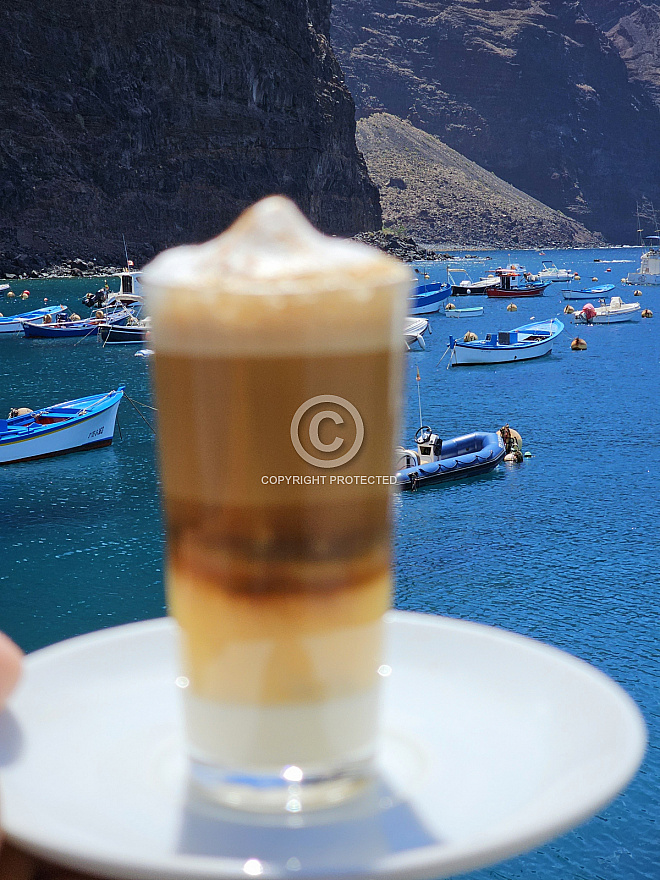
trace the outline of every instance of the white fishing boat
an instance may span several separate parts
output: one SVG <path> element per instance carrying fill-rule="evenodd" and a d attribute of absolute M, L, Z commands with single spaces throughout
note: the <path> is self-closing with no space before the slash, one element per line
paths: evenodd
<path fill-rule="evenodd" d="M 480 316 L 484 314 L 484 306 L 475 306 L 477 307 L 455 308 L 450 309 L 446 307 L 444 311 L 445 316 L 455 318 L 472 318 Z"/>
<path fill-rule="evenodd" d="M 451 336 L 449 340 L 450 362 L 451 366 L 503 363 L 538 358 L 550 353 L 555 340 L 564 329 L 563 323 L 556 318 L 530 323 L 509 331 L 486 335 L 485 338 L 471 341 L 460 341 Z"/>
<path fill-rule="evenodd" d="M 124 392 L 124 385 L 116 390 L 73 400 L 0 420 L 0 465 L 53 456 L 76 450 L 82 450 L 112 444 L 117 410 Z"/>
<path fill-rule="evenodd" d="M 622 283 L 633 285 L 660 285 L 660 236 L 650 236 L 646 238 L 648 250 L 642 254 L 641 259 L 640 266 L 637 272 L 630 272 L 622 281 Z"/>
<path fill-rule="evenodd" d="M 542 260 L 543 269 L 537 273 L 529 276 L 529 281 L 537 281 L 562 282 L 571 281 L 574 276 L 574 271 L 565 268 L 559 269 L 554 262 L 550 260 Z"/>
<path fill-rule="evenodd" d="M 613 296 L 607 305 L 602 300 L 599 306 L 588 303 L 580 310 L 573 313 L 573 322 L 581 324 L 606 324 L 617 323 L 635 320 L 640 313 L 641 309 L 639 303 L 624 303 L 619 296 Z"/>
<path fill-rule="evenodd" d="M 453 268 L 448 270 L 448 280 L 451 287 L 452 296 L 485 295 L 489 289 L 499 288 L 502 284 L 502 280 L 500 276 L 492 274 L 486 276 L 482 276 L 478 281 L 473 281 L 468 274 L 466 270 L 462 269 Z"/>
<path fill-rule="evenodd" d="M 405 319 L 404 334 L 404 340 L 408 351 L 416 345 L 423 350 L 427 347 L 423 338 L 423 334 L 428 331 L 430 332 L 429 323 L 426 318 L 409 317 Z"/>

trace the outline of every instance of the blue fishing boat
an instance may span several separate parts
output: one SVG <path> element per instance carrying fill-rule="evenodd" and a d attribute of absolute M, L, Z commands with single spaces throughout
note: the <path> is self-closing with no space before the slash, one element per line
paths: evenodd
<path fill-rule="evenodd" d="M 396 471 L 396 485 L 403 490 L 414 490 L 422 486 L 479 475 L 491 471 L 504 459 L 506 448 L 500 432 L 476 432 L 448 440 L 442 440 L 429 426 L 423 425 L 415 435 L 417 450 L 399 449 L 399 460 L 397 464 L 402 466 Z"/>
<path fill-rule="evenodd" d="M 562 292 L 564 300 L 573 300 L 582 301 L 603 296 L 611 291 L 615 288 L 615 284 L 605 284 L 603 285 L 581 289 L 563 289 Z"/>
<path fill-rule="evenodd" d="M 22 331 L 22 323 L 26 321 L 37 323 L 41 323 L 46 316 L 54 317 L 59 314 L 66 314 L 68 310 L 67 306 L 60 305 L 42 308 L 6 317 L 0 317 L 0 335 L 4 333 L 18 333 Z"/>
<path fill-rule="evenodd" d="M 432 283 L 418 285 L 409 299 L 407 313 L 409 315 L 414 315 L 429 314 L 438 312 L 443 301 L 449 297 L 451 293 L 451 286 L 443 282 L 430 282 Z"/>
<path fill-rule="evenodd" d="M 470 339 L 456 340 L 453 336 L 449 336 L 450 365 L 462 365 L 502 363 L 538 358 L 551 352 L 555 340 L 564 329 L 564 324 L 555 317 L 549 320 L 534 322 L 518 327 L 510 331 L 488 334 L 482 339 Z"/>
<path fill-rule="evenodd" d="M 72 321 L 58 321 L 51 323 L 38 323 L 30 321 L 22 321 L 22 327 L 26 338 L 47 338 L 51 339 L 84 338 L 94 339 L 101 325 L 124 325 L 133 315 L 132 310 L 121 308 L 110 314 L 103 314 L 99 317 L 94 318 L 80 319 Z"/>
<path fill-rule="evenodd" d="M 72 400 L 0 420 L 0 465 L 53 456 L 75 451 L 110 445 L 113 438 L 117 410 L 124 392 L 124 386 L 119 386 L 117 390 Z"/>

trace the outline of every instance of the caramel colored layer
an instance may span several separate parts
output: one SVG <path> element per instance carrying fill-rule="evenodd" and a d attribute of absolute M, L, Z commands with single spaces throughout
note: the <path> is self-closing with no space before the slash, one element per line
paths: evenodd
<path fill-rule="evenodd" d="M 271 705 L 316 702 L 348 696 L 374 687 L 381 655 L 381 620 L 390 602 L 390 578 L 387 569 L 368 581 L 349 588 L 327 592 L 243 594 L 225 591 L 220 584 L 199 579 L 172 565 L 169 570 L 168 585 L 170 607 L 181 628 L 185 668 L 193 691 L 197 696 L 225 704 Z"/>

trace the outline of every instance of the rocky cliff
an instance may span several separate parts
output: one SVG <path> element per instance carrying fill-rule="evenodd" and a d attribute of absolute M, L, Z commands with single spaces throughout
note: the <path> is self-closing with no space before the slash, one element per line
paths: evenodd
<path fill-rule="evenodd" d="M 560 210 L 616 242 L 635 242 L 635 201 L 644 198 L 660 201 L 660 169 L 655 159 L 660 138 L 660 114 L 645 83 L 630 78 L 628 70 L 602 23 L 592 21 L 584 4 L 570 0 L 444 0 L 439 4 L 422 0 L 335 0 L 331 38 L 361 116 L 380 109 L 404 118 L 543 203 Z"/>
<path fill-rule="evenodd" d="M 660 3 L 637 0 L 581 0 L 591 19 L 603 29 L 623 60 L 632 78 L 640 82 L 652 96 L 656 104 L 660 107 Z"/>
<path fill-rule="evenodd" d="M 137 263 L 170 244 L 204 239 L 222 230 L 244 206 L 270 192 L 289 194 L 318 226 L 328 232 L 348 234 L 381 226 L 378 194 L 354 145 L 354 105 L 328 41 L 330 0 L 61 0 L 4 0 L 0 10 L 3 52 L 0 80 L 0 269 L 33 268 L 68 255 L 107 261 L 123 260 L 122 232 Z"/>
<path fill-rule="evenodd" d="M 582 224 L 542 204 L 464 157 L 433 136 L 390 114 L 376 113 L 357 121 L 357 142 L 366 159 L 370 175 L 380 190 L 384 226 L 396 229 L 401 228 L 420 241 L 444 247 L 547 247 L 596 246 L 604 244 L 601 237 L 588 231 Z"/>

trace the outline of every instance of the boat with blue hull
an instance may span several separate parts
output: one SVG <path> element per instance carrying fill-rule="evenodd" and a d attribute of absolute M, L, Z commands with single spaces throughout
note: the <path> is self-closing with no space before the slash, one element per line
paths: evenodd
<path fill-rule="evenodd" d="M 19 333 L 23 330 L 22 323 L 28 321 L 36 323 L 42 323 L 46 316 L 50 316 L 51 319 L 60 314 L 65 314 L 69 311 L 66 305 L 56 305 L 42 308 L 6 317 L 0 317 L 0 335 L 7 333 Z"/>
<path fill-rule="evenodd" d="M 594 298 L 598 298 L 603 296 L 611 291 L 615 288 L 615 284 L 606 284 L 582 289 L 563 289 L 562 292 L 564 300 L 582 301 Z"/>
<path fill-rule="evenodd" d="M 451 286 L 443 282 L 432 282 L 428 284 L 418 285 L 409 299 L 407 313 L 409 315 L 415 315 L 430 314 L 438 312 L 443 301 L 449 297 L 451 293 Z"/>
<path fill-rule="evenodd" d="M 505 445 L 500 432 L 476 432 L 448 440 L 443 440 L 426 425 L 418 430 L 415 436 L 418 450 L 399 449 L 399 458 L 398 465 L 404 465 L 396 471 L 396 484 L 400 489 L 413 491 L 422 486 L 480 475 L 491 471 L 501 463 L 506 453 Z"/>
<path fill-rule="evenodd" d="M 119 386 L 117 390 L 76 399 L 53 405 L 37 411 L 31 411 L 5 419 L 0 419 L 0 465 L 54 456 L 69 452 L 106 446 L 112 443 L 118 406 L 124 394 L 124 386 Z"/>
<path fill-rule="evenodd" d="M 483 339 L 474 339 L 460 341 L 451 336 L 449 338 L 450 362 L 451 366 L 503 363 L 537 358 L 550 353 L 555 340 L 564 329 L 564 324 L 556 318 L 530 323 L 511 330 L 486 335 Z"/>
<path fill-rule="evenodd" d="M 122 325 L 135 316 L 130 309 L 121 308 L 117 311 L 94 318 L 80 319 L 73 321 L 58 321 L 51 323 L 37 323 L 29 321 L 22 322 L 22 327 L 26 338 L 46 338 L 51 339 L 84 338 L 95 339 L 101 325 Z"/>

